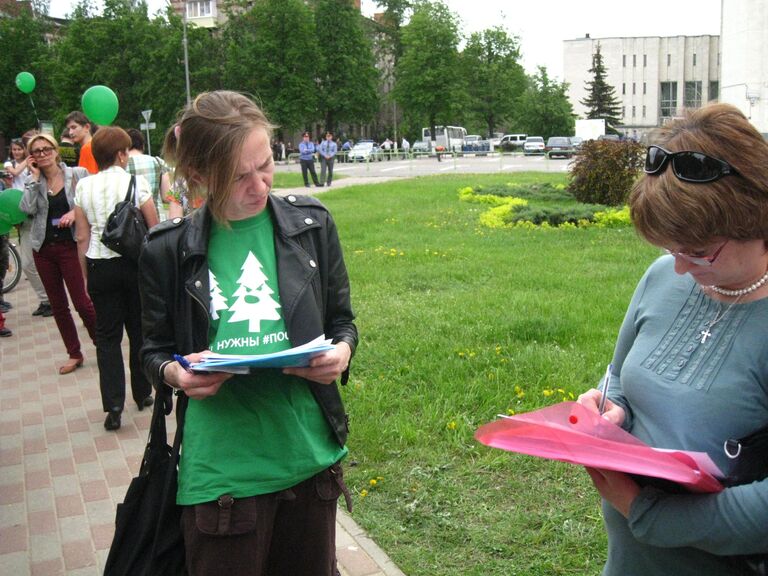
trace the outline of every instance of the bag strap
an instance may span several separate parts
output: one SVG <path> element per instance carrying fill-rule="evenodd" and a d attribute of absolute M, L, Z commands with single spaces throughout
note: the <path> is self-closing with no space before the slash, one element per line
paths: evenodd
<path fill-rule="evenodd" d="M 136 176 L 131 173 L 131 181 L 128 185 L 128 192 L 125 193 L 125 197 L 124 201 L 129 202 L 138 208 L 139 206 L 139 198 L 136 192 Z"/>

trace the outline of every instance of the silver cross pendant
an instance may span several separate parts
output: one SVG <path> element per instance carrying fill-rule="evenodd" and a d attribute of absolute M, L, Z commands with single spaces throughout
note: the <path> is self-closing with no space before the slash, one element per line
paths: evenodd
<path fill-rule="evenodd" d="M 705 328 L 707 329 L 701 331 L 700 334 L 701 335 L 701 339 L 700 344 L 704 344 L 708 338 L 712 336 L 712 334 L 709 330 L 709 328 Z"/>

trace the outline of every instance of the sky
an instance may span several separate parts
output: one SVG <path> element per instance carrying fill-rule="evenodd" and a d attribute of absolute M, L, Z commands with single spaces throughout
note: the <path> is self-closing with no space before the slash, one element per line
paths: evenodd
<path fill-rule="evenodd" d="M 593 38 L 633 36 L 720 35 L 721 0 L 670 0 L 664 3 L 663 10 L 653 3 L 639 3 L 627 0 L 548 0 L 541 4 L 520 0 L 443 0 L 461 20 L 463 33 L 467 35 L 500 24 L 508 33 L 519 37 L 523 54 L 522 63 L 527 72 L 534 73 L 538 66 L 545 66 L 550 77 L 562 80 L 563 40 L 581 38 L 588 34 Z M 73 0 L 51 0 L 50 15 L 63 18 L 72 8 Z M 369 16 L 379 10 L 374 0 L 362 0 L 362 12 Z M 150 12 L 155 12 L 163 6 L 165 0 L 148 0 Z"/>

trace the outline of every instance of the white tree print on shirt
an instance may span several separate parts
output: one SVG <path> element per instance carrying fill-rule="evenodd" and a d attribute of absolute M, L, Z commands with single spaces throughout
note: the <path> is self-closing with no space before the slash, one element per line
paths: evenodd
<path fill-rule="evenodd" d="M 218 311 L 227 309 L 228 305 L 227 300 L 224 296 L 216 278 L 212 271 L 209 270 L 209 278 L 211 302 L 210 307 L 211 318 L 215 320 L 219 318 Z"/>
<path fill-rule="evenodd" d="M 229 320 L 230 323 L 245 321 L 249 322 L 248 332 L 260 333 L 260 321 L 265 320 L 279 320 L 280 316 L 277 310 L 281 305 L 271 297 L 274 292 L 267 284 L 267 278 L 262 269 L 262 265 L 250 250 L 241 268 L 242 273 L 237 282 L 239 286 L 233 295 L 238 298 L 229 309 L 233 313 Z"/>

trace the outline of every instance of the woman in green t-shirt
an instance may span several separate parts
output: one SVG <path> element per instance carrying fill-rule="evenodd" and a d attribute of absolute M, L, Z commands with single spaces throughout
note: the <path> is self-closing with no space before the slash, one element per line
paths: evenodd
<path fill-rule="evenodd" d="M 183 505 L 183 529 L 189 574 L 332 576 L 335 571 L 335 502 L 345 489 L 339 462 L 346 454 L 346 417 L 336 381 L 345 382 L 358 339 L 349 297 L 349 282 L 335 225 L 324 205 L 310 197 L 271 195 L 274 164 L 270 145 L 272 126 L 257 105 L 239 93 L 220 91 L 201 94 L 182 112 L 174 130 L 175 145 L 164 151 L 179 178 L 186 180 L 190 199 L 205 198 L 203 206 L 188 217 L 170 220 L 153 229 L 142 255 L 140 270 L 145 343 L 142 353 L 143 368 L 161 394 L 178 388 L 188 396 L 176 503 Z M 277 353 L 323 336 L 331 341 L 332 348 L 310 359 L 309 366 L 253 369 L 247 374 L 197 373 L 184 364 L 200 361 L 206 351 L 231 354 Z"/>

